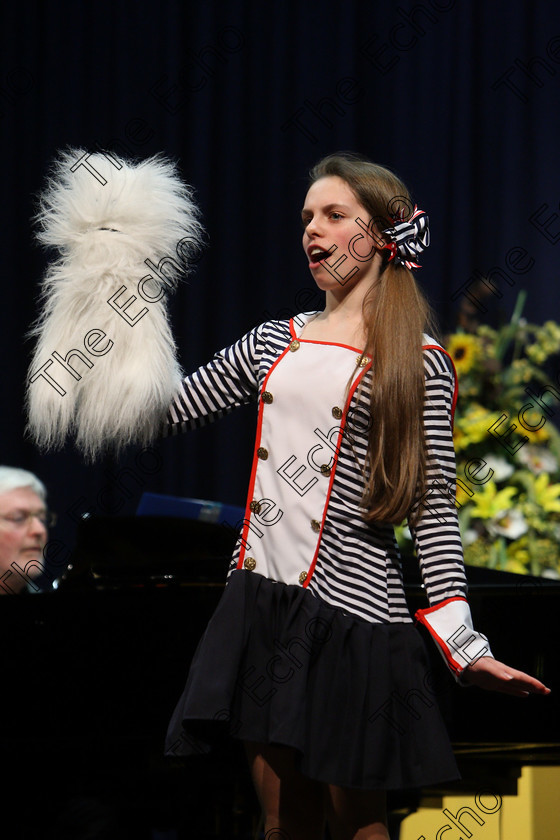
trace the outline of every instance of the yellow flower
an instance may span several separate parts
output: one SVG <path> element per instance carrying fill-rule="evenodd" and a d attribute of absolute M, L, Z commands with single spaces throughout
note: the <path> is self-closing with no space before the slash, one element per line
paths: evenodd
<path fill-rule="evenodd" d="M 550 484 L 550 479 L 549 475 L 545 473 L 541 473 L 534 481 L 535 500 L 545 512 L 555 512 L 560 513 L 560 484 Z"/>
<path fill-rule="evenodd" d="M 532 445 L 545 442 L 550 439 L 550 433 L 546 422 L 541 428 L 535 431 L 528 430 L 522 426 L 518 426 L 519 433 L 527 437 Z M 528 411 L 526 416 L 530 416 Z"/>
<path fill-rule="evenodd" d="M 514 559 L 508 559 L 505 565 L 505 571 L 511 572 L 517 574 L 528 574 L 528 567 L 518 560 Z"/>
<path fill-rule="evenodd" d="M 529 383 L 533 377 L 532 367 L 526 359 L 517 359 L 512 362 L 510 370 L 511 372 L 511 380 L 513 384 Z"/>
<path fill-rule="evenodd" d="M 467 373 L 474 365 L 480 357 L 481 353 L 480 341 L 475 336 L 464 333 L 455 333 L 450 337 L 447 347 L 449 353 L 454 363 L 459 377 Z"/>
<path fill-rule="evenodd" d="M 512 413 L 511 420 L 516 426 L 516 434 L 527 437 L 531 444 L 543 443 L 549 440 L 551 436 L 550 432 L 551 424 L 547 417 L 543 414 L 542 410 L 529 402 L 529 408 L 523 406 L 516 417 Z M 540 428 L 536 428 L 540 424 Z"/>
<path fill-rule="evenodd" d="M 546 333 L 551 339 L 557 343 L 560 343 L 560 325 L 553 321 L 546 321 L 543 326 Z"/>
<path fill-rule="evenodd" d="M 482 489 L 477 489 L 475 496 L 473 498 L 474 502 L 471 510 L 472 516 L 482 519 L 493 519 L 509 509 L 511 505 L 513 497 L 518 493 L 516 487 L 506 487 L 499 491 L 495 482 L 491 480 L 485 483 Z"/>
<path fill-rule="evenodd" d="M 517 540 L 511 543 L 505 548 L 510 562 L 523 567 L 524 571 L 527 572 L 527 567 L 530 562 L 530 554 L 527 547 L 526 538 L 524 539 Z M 509 571 L 515 571 L 511 567 Z"/>
<path fill-rule="evenodd" d="M 463 449 L 471 444 L 481 442 L 489 436 L 489 430 L 492 426 L 499 418 L 499 413 L 495 412 L 490 412 L 474 402 L 468 409 L 464 415 L 456 419 L 454 441 L 457 450 Z"/>
<path fill-rule="evenodd" d="M 525 352 L 527 356 L 530 361 L 537 365 L 541 365 L 545 362 L 548 355 L 542 346 L 538 344 L 533 344 L 535 345 L 530 345 L 525 348 Z"/>

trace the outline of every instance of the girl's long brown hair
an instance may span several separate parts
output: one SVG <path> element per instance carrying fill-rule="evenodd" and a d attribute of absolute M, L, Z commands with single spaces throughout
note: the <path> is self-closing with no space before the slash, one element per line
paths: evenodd
<path fill-rule="evenodd" d="M 434 320 L 429 306 L 409 269 L 388 259 L 390 251 L 384 250 L 384 265 L 379 279 L 368 292 L 364 301 L 363 314 L 367 337 L 365 351 L 372 357 L 370 409 L 371 416 L 365 470 L 365 487 L 362 500 L 366 519 L 398 524 L 411 514 L 414 502 L 425 490 L 426 464 L 423 427 L 424 371 L 422 352 L 423 332 L 435 333 Z M 326 176 L 338 176 L 346 182 L 369 215 L 368 221 L 373 220 L 377 237 L 384 228 L 389 228 L 400 209 L 404 208 L 406 218 L 412 213 L 413 206 L 407 189 L 393 172 L 366 159 L 350 153 L 338 153 L 322 159 L 310 172 L 310 184 Z"/>

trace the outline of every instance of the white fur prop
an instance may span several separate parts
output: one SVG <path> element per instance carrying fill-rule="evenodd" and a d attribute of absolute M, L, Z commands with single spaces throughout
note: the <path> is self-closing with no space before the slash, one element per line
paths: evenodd
<path fill-rule="evenodd" d="M 28 428 L 35 442 L 44 449 L 60 448 L 70 434 L 86 457 L 92 460 L 109 447 L 117 451 L 130 442 L 146 444 L 161 433 L 165 413 L 182 377 L 168 320 L 166 297 L 189 267 L 186 261 L 202 247 L 203 232 L 190 188 L 181 181 L 172 163 L 158 156 L 133 164 L 110 153 L 89 153 L 73 148 L 61 154 L 41 199 L 37 219 L 41 243 L 58 249 L 60 256 L 49 268 L 42 285 L 42 311 L 30 334 L 38 336 L 27 383 Z"/>

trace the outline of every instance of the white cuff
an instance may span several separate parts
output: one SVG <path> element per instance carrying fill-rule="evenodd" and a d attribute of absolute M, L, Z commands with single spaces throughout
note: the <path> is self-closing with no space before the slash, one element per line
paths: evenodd
<path fill-rule="evenodd" d="M 427 628 L 450 669 L 459 683 L 464 684 L 461 675 L 465 668 L 484 656 L 493 656 L 490 650 L 487 637 L 473 629 L 472 619 L 468 602 L 463 597 L 454 597 L 446 600 L 435 606 L 419 610 L 415 614 L 415 618 Z"/>

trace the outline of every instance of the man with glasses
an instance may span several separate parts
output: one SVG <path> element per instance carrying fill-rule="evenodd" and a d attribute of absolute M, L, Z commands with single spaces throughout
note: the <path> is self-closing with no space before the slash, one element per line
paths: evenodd
<path fill-rule="evenodd" d="M 18 468 L 0 466 L 0 594 L 16 594 L 22 592 L 33 585 L 30 579 L 37 577 L 44 571 L 43 551 L 48 538 L 48 526 L 53 522 L 46 506 L 46 489 L 42 482 L 32 473 Z"/>

